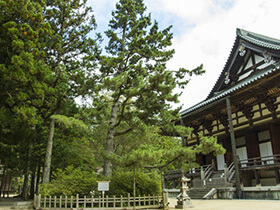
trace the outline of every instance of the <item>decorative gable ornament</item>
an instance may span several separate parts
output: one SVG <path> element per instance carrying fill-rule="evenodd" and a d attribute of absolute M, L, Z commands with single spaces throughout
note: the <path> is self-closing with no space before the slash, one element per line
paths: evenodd
<path fill-rule="evenodd" d="M 244 56 L 246 54 L 246 50 L 244 44 L 241 44 L 239 48 L 239 54 L 240 56 Z"/>

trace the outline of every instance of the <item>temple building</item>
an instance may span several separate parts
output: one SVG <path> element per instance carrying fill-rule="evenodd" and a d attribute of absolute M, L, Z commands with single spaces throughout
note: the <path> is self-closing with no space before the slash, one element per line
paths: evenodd
<path fill-rule="evenodd" d="M 201 167 L 197 169 L 190 170 L 186 175 L 192 179 L 191 190 L 207 192 L 214 188 L 216 189 L 216 197 L 221 198 L 255 198 L 280 199 L 280 177 L 279 173 L 280 165 L 280 55 L 280 40 L 258 34 L 237 28 L 235 41 L 227 61 L 217 81 L 206 99 L 199 103 L 181 112 L 181 117 L 183 125 L 195 129 L 192 135 L 189 139 L 184 139 L 184 146 L 191 147 L 199 143 L 198 134 L 217 136 L 218 141 L 226 150 L 226 154 L 215 156 L 212 154 L 197 156 L 197 161 Z M 175 189 L 177 180 L 180 175 L 180 171 L 170 171 L 165 178 L 166 183 L 171 181 Z M 202 198 L 203 193 L 196 198 Z"/>

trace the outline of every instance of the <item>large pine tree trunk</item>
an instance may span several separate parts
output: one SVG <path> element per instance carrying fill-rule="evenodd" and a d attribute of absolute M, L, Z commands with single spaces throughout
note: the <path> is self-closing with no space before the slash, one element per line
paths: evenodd
<path fill-rule="evenodd" d="M 36 185 L 35 194 L 38 195 L 39 193 L 39 186 L 41 174 L 41 168 L 40 164 L 41 166 L 40 161 L 38 161 L 39 163 L 38 164 L 36 178 Z"/>
<path fill-rule="evenodd" d="M 30 162 L 32 151 L 32 145 L 29 144 L 28 152 L 27 156 L 26 165 L 24 176 L 24 180 L 22 192 L 21 197 L 24 200 L 28 200 L 28 192 L 29 188 L 28 190 L 29 180 L 30 166 Z"/>
<path fill-rule="evenodd" d="M 119 108 L 119 102 L 118 98 L 114 100 L 112 107 L 108 130 L 107 134 L 106 145 L 106 155 L 110 155 L 113 153 L 114 137 L 115 130 L 115 126 L 117 123 L 117 115 Z M 104 165 L 104 176 L 108 178 L 112 176 L 112 163 L 111 159 L 106 156 L 105 158 Z"/>
<path fill-rule="evenodd" d="M 34 199 L 35 189 L 35 180 L 36 172 L 36 168 L 35 166 L 32 170 L 32 172 L 30 184 L 30 199 Z"/>
<path fill-rule="evenodd" d="M 29 174 L 27 171 L 24 175 L 24 180 L 22 192 L 21 197 L 23 200 L 28 200 L 28 186 L 29 178 L 28 180 Z"/>
<path fill-rule="evenodd" d="M 43 183 L 49 183 L 50 179 L 51 160 L 52 152 L 53 142 L 54 130 L 55 124 L 55 120 L 51 118 L 50 121 L 49 133 L 47 145 L 46 152 L 44 167 L 43 178 Z"/>
<path fill-rule="evenodd" d="M 2 177 L 0 189 L 0 201 L 3 195 L 4 198 L 4 195 L 5 191 L 4 193 L 5 185 L 6 171 L 6 167 L 4 167 Z"/>
<path fill-rule="evenodd" d="M 135 210 L 136 208 L 136 184 L 135 169 L 135 163 L 133 166 L 133 209 Z"/>

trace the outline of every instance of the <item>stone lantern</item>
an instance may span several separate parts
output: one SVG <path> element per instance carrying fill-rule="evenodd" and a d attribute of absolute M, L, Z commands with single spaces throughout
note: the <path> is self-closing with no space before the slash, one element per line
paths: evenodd
<path fill-rule="evenodd" d="M 188 196 L 186 191 L 187 191 L 188 188 L 187 183 L 191 180 L 189 179 L 184 176 L 183 176 L 180 182 L 181 184 L 180 193 L 177 197 L 178 201 L 177 202 L 177 206 L 176 204 L 175 208 L 180 209 L 190 208 L 194 207 L 194 206 L 191 201 L 190 197 Z"/>

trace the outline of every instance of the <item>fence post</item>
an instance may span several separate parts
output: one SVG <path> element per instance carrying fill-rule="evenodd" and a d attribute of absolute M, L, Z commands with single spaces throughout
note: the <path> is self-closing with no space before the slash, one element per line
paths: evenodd
<path fill-rule="evenodd" d="M 121 194 L 120 200 L 121 204 L 121 208 L 123 208 L 123 196 Z"/>
<path fill-rule="evenodd" d="M 40 193 L 37 199 L 37 204 L 36 205 L 39 210 L 41 207 L 41 195 Z"/>
<path fill-rule="evenodd" d="M 86 202 L 87 204 L 86 200 L 86 196 L 84 196 L 84 208 L 86 208 Z"/>
<path fill-rule="evenodd" d="M 99 196 L 99 208 L 101 208 L 101 196 Z"/>
<path fill-rule="evenodd" d="M 149 194 L 148 196 L 148 203 L 149 207 L 151 204 L 151 198 Z"/>
<path fill-rule="evenodd" d="M 138 198 L 139 208 L 141 205 L 141 195 L 140 194 Z"/>
<path fill-rule="evenodd" d="M 34 206 L 36 210 L 37 208 L 37 201 L 38 203 L 37 199 L 37 195 L 35 193 L 34 198 Z"/>
<path fill-rule="evenodd" d="M 46 208 L 46 207 L 47 203 L 46 205 L 47 201 L 47 199 L 48 198 L 44 197 L 44 208 Z"/>
<path fill-rule="evenodd" d="M 66 209 L 68 204 L 67 203 L 68 198 L 69 197 L 65 196 L 65 207 Z"/>
<path fill-rule="evenodd" d="M 130 207 L 130 194 L 128 192 L 128 207 Z"/>
<path fill-rule="evenodd" d="M 60 196 L 59 203 L 59 208 L 62 208 L 62 196 Z"/>
<path fill-rule="evenodd" d="M 93 194 L 91 197 L 91 208 L 93 208 L 94 207 L 93 202 Z"/>
<path fill-rule="evenodd" d="M 203 167 L 201 167 L 200 172 L 201 180 L 204 180 L 205 176 L 204 170 Z"/>
<path fill-rule="evenodd" d="M 50 195 L 49 197 L 49 208 L 51 208 L 51 199 L 52 199 Z"/>
<path fill-rule="evenodd" d="M 55 196 L 54 199 L 54 208 L 56 208 L 57 196 Z"/>
<path fill-rule="evenodd" d="M 70 203 L 70 208 L 73 208 L 73 196 L 71 196 Z"/>
<path fill-rule="evenodd" d="M 146 205 L 146 196 L 144 194 L 143 201 L 145 207 Z"/>
<path fill-rule="evenodd" d="M 35 193 L 34 198 L 34 205 L 35 209 L 38 209 L 38 197 Z"/>
<path fill-rule="evenodd" d="M 109 205 L 109 199 L 107 194 L 106 196 L 106 206 L 108 209 Z"/>
<path fill-rule="evenodd" d="M 76 197 L 76 207 L 78 210 L 79 206 L 79 194 L 77 194 Z"/>
<path fill-rule="evenodd" d="M 113 197 L 113 207 L 115 208 L 116 207 L 115 198 L 115 194 Z"/>

